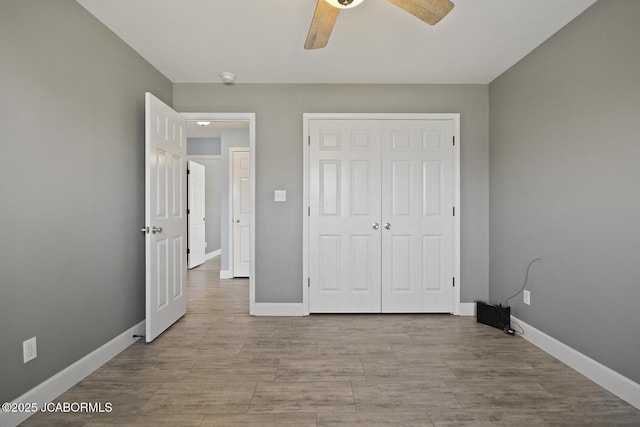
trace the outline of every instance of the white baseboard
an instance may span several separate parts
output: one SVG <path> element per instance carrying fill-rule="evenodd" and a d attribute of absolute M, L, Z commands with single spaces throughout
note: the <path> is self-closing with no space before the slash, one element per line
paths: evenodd
<path fill-rule="evenodd" d="M 594 382 L 627 402 L 640 410 L 640 385 L 583 354 L 517 318 L 511 315 L 512 320 L 523 328 L 524 332 L 523 338 L 530 342 L 549 354 L 582 374 Z"/>
<path fill-rule="evenodd" d="M 229 270 L 221 270 L 220 273 L 220 279 L 231 279 L 234 277 L 232 272 Z"/>
<path fill-rule="evenodd" d="M 475 316 L 476 314 L 476 304 L 474 303 L 460 303 L 459 306 L 457 315 L 462 316 Z"/>
<path fill-rule="evenodd" d="M 133 338 L 133 335 L 143 335 L 145 331 L 145 321 L 142 321 L 61 371 L 15 399 L 13 403 L 25 403 L 38 402 L 40 408 L 45 404 L 52 401 L 73 386 L 135 342 L 140 338 Z M 0 410 L 0 426 L 16 426 L 30 417 L 34 413 L 6 413 Z"/>
<path fill-rule="evenodd" d="M 212 252 L 208 253 L 205 254 L 205 258 L 206 260 L 210 260 L 217 257 L 221 255 L 221 249 L 219 249 Z"/>
<path fill-rule="evenodd" d="M 255 303 L 254 316 L 304 316 L 303 303 Z"/>
<path fill-rule="evenodd" d="M 255 303 L 255 310 L 253 315 L 258 316 L 304 316 L 303 303 Z M 455 315 L 466 316 L 475 316 L 475 303 L 461 303 L 459 306 L 459 310 Z"/>

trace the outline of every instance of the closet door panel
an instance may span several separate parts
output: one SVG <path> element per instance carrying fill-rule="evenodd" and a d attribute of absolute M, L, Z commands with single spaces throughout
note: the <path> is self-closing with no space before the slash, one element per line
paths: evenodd
<path fill-rule="evenodd" d="M 381 146 L 382 216 L 382 312 L 453 312 L 453 123 L 449 120 L 384 120 Z"/>
<path fill-rule="evenodd" d="M 380 259 L 381 255 L 380 228 L 373 225 L 380 222 L 380 145 L 381 125 L 379 121 L 354 120 L 312 120 L 310 124 L 310 163 L 309 268 L 309 284 L 310 313 L 381 312 L 381 298 Z"/>

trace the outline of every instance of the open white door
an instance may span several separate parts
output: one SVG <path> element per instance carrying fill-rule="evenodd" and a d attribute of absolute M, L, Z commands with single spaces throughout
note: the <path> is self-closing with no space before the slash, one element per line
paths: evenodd
<path fill-rule="evenodd" d="M 150 93 L 145 94 L 145 225 L 146 291 L 146 342 L 150 342 L 154 339 L 186 313 L 186 235 L 187 231 L 186 208 L 186 123 L 180 115 Z"/>
<path fill-rule="evenodd" d="M 250 152 L 247 150 L 233 149 L 232 154 L 232 185 L 233 211 L 232 218 L 233 224 L 232 228 L 233 232 L 232 244 L 233 272 L 234 277 L 250 277 L 250 255 L 251 251 L 250 226 Z"/>
<path fill-rule="evenodd" d="M 193 161 L 188 161 L 188 222 L 189 226 L 188 231 L 188 268 L 193 268 L 205 262 L 205 186 L 205 167 L 202 165 Z"/>

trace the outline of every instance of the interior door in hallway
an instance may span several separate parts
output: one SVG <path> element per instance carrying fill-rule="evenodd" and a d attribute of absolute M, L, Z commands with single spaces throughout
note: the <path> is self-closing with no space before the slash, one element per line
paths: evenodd
<path fill-rule="evenodd" d="M 382 248 L 382 312 L 453 312 L 453 208 L 454 204 L 453 179 L 453 120 L 384 120 L 383 125 L 382 148 Z"/>
<path fill-rule="evenodd" d="M 233 246 L 232 252 L 233 264 L 233 277 L 250 277 L 250 247 L 251 243 L 250 236 L 250 152 L 247 150 L 241 150 L 236 148 L 232 153 L 232 206 L 233 212 L 232 216 Z"/>
<path fill-rule="evenodd" d="M 145 225 L 143 229 L 145 233 L 146 303 L 146 341 L 149 343 L 186 313 L 186 238 L 187 232 L 186 209 L 186 123 L 182 116 L 151 94 L 146 92 L 145 101 L 146 110 L 145 117 Z"/>
<path fill-rule="evenodd" d="M 380 312 L 380 233 L 380 122 L 361 120 L 313 120 L 310 124 L 310 151 L 309 178 L 310 186 L 309 239 L 310 311 L 318 313 L 325 312 Z"/>
<path fill-rule="evenodd" d="M 205 231 L 205 167 L 194 161 L 189 161 L 188 166 L 188 268 L 193 268 L 205 262 L 205 248 L 206 244 Z"/>

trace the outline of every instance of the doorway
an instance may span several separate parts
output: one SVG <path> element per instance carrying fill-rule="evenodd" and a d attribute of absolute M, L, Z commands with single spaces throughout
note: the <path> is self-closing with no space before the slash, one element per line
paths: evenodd
<path fill-rule="evenodd" d="M 225 279 L 234 277 L 233 266 L 229 267 L 229 262 L 231 258 L 229 251 L 231 246 L 229 242 L 232 237 L 232 218 L 229 214 L 228 204 L 229 184 L 228 159 L 229 147 L 238 146 L 245 146 L 249 153 L 248 160 L 249 177 L 248 182 L 248 196 L 249 212 L 247 220 L 248 226 L 246 232 L 249 242 L 247 255 L 248 261 L 249 295 L 249 312 L 253 316 L 255 307 L 255 215 L 255 174 L 251 172 L 255 171 L 255 113 L 181 113 L 188 122 L 192 131 L 188 130 L 187 135 L 207 135 L 203 129 L 217 129 L 216 133 L 230 135 L 226 142 L 221 137 L 219 154 L 190 155 L 188 159 L 198 161 L 199 156 L 206 156 L 210 159 L 218 159 L 221 167 L 220 182 L 220 197 L 222 205 L 220 212 L 220 221 L 221 225 L 220 236 L 221 241 L 220 254 L 221 261 L 220 278 Z M 243 139 L 247 142 L 239 142 L 238 134 L 244 134 Z M 197 124 L 197 122 L 209 122 L 206 126 Z M 209 137 L 216 134 L 210 133 Z M 212 182 L 208 178 L 206 182 Z M 210 255 L 212 251 L 208 251 Z"/>

